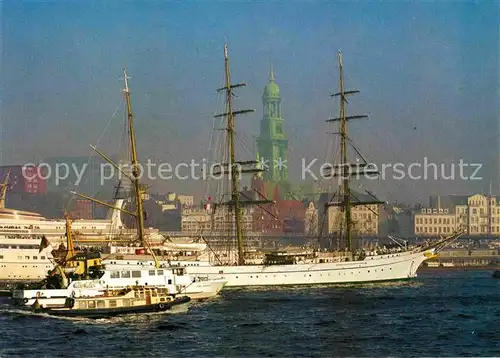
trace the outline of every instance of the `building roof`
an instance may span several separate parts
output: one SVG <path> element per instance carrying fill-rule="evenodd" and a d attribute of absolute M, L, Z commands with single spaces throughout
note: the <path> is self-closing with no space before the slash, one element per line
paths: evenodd
<path fill-rule="evenodd" d="M 275 82 L 270 82 L 265 86 L 263 96 L 265 98 L 280 98 L 280 90 L 278 86 Z"/>
<path fill-rule="evenodd" d="M 468 195 L 446 195 L 442 196 L 429 196 L 429 207 L 434 208 L 446 208 L 453 209 L 457 205 L 468 205 Z"/>

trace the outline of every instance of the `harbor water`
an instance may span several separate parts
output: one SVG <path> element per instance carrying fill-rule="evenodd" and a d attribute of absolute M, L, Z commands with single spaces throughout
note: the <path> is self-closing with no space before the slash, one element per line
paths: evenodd
<path fill-rule="evenodd" d="M 492 270 L 434 270 L 419 272 L 418 278 L 407 282 L 355 285 L 250 289 L 231 289 L 224 291 L 216 299 L 176 308 L 170 313 L 120 317 L 107 320 L 63 319 L 27 313 L 9 306 L 7 298 L 0 298 L 0 357 L 19 356 L 47 357 L 64 356 L 94 357 L 185 356 L 193 357 L 212 356 L 244 357 L 295 356 L 500 356 L 500 280 L 492 278 Z"/>

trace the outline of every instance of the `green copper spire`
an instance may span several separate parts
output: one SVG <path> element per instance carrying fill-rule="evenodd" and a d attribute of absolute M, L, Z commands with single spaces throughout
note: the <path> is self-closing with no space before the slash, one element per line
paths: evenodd
<path fill-rule="evenodd" d="M 269 76 L 269 81 L 265 87 L 262 97 L 263 103 L 263 117 L 260 123 L 260 135 L 257 140 L 258 152 L 262 162 L 265 166 L 264 179 L 275 181 L 286 181 L 288 178 L 288 143 L 284 131 L 284 121 L 282 117 L 280 89 L 275 82 L 275 76 L 273 66 L 271 61 Z"/>
<path fill-rule="evenodd" d="M 270 67 L 269 80 L 269 81 L 264 90 L 263 96 L 263 100 L 270 99 L 275 99 L 280 100 L 280 90 L 278 86 L 275 82 L 275 76 L 273 66 L 271 61 Z"/>

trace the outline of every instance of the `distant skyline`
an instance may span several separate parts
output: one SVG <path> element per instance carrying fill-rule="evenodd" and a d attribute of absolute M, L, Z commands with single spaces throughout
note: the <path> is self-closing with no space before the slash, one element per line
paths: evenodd
<path fill-rule="evenodd" d="M 4 1 L 1 5 L 1 75 L 0 165 L 17 164 L 66 155 L 91 155 L 88 143 L 95 143 L 101 136 L 100 147 L 110 154 L 118 153 L 123 135 L 123 111 L 107 126 L 122 101 L 122 67 L 126 66 L 131 78 L 132 105 L 137 127 L 138 150 L 141 160 L 176 163 L 207 157 L 213 123 L 212 115 L 221 108 L 214 89 L 220 86 L 223 76 L 223 44 L 228 39 L 233 82 L 247 82 L 249 87 L 237 90 L 236 107 L 255 108 L 256 113 L 237 118 L 240 139 L 253 150 L 253 138 L 259 134 L 259 122 L 262 116 L 262 92 L 267 82 L 271 58 L 281 92 L 286 134 L 289 139 L 290 179 L 299 184 L 301 159 L 325 158 L 328 127 L 324 121 L 338 113 L 338 104 L 328 97 L 338 86 L 337 50 L 343 51 L 347 87 L 362 91 L 350 101 L 349 112 L 370 115 L 370 120 L 352 123 L 349 128 L 351 136 L 363 154 L 376 163 L 423 162 L 425 156 L 432 162 L 449 164 L 463 161 L 483 164 L 483 181 L 390 180 L 362 183 L 384 200 L 425 203 L 429 195 L 488 193 L 491 179 L 494 194 L 500 194 L 499 87 L 500 2 L 450 2 L 378 3 L 311 1 L 307 2 L 126 2 L 62 2 Z M 193 181 L 154 181 L 152 191 L 173 191 L 203 194 L 204 183 Z"/>

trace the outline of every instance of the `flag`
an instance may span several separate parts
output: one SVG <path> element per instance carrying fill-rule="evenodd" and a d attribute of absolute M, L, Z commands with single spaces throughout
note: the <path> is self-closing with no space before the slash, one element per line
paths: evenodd
<path fill-rule="evenodd" d="M 43 236 L 39 247 L 39 253 L 41 252 L 50 245 L 49 241 L 47 240 L 45 236 Z"/>

